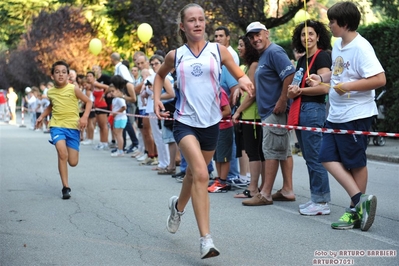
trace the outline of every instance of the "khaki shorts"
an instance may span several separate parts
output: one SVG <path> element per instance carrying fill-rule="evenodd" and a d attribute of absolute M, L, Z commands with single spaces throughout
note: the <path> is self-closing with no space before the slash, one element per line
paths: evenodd
<path fill-rule="evenodd" d="M 263 134 L 262 149 L 266 160 L 270 159 L 279 160 L 285 160 L 289 157 L 292 156 L 290 144 L 290 135 L 288 129 L 268 126 L 263 126 Z M 286 125 L 287 119 L 287 113 L 277 114 L 272 114 L 261 122 L 263 123 L 280 124 Z"/>

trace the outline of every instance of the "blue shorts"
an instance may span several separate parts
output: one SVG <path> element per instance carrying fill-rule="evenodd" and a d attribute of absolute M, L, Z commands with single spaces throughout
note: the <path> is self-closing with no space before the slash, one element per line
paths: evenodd
<path fill-rule="evenodd" d="M 174 139 L 178 145 L 182 139 L 187 135 L 191 135 L 195 136 L 198 141 L 200 145 L 201 150 L 206 151 L 211 151 L 215 150 L 218 139 L 219 131 L 219 123 L 218 123 L 207 128 L 198 128 L 189 126 L 179 122 L 179 121 L 175 120 L 173 125 L 173 129 Z"/>
<path fill-rule="evenodd" d="M 125 128 L 127 123 L 127 119 L 121 119 L 119 120 L 114 120 L 114 129 L 123 129 Z"/>
<path fill-rule="evenodd" d="M 341 162 L 346 169 L 350 169 L 363 167 L 367 165 L 366 148 L 367 150 L 367 135 L 337 134 L 324 133 L 319 155 L 319 162 Z M 362 131 L 369 131 L 372 123 L 372 117 L 360 119 L 344 123 L 334 123 L 327 121 L 325 127 L 331 129 L 353 130 Z"/>
<path fill-rule="evenodd" d="M 215 162 L 221 163 L 226 162 L 230 162 L 231 160 L 233 147 L 233 143 L 234 127 L 230 127 L 225 129 L 220 129 L 219 136 L 215 153 L 213 159 L 214 157 Z"/>
<path fill-rule="evenodd" d="M 173 131 L 169 128 L 164 126 L 164 120 L 162 120 L 162 137 L 163 141 L 165 144 L 174 143 L 175 141 L 173 134 Z"/>
<path fill-rule="evenodd" d="M 66 146 L 75 150 L 79 151 L 80 139 L 80 131 L 76 129 L 63 128 L 57 127 L 50 127 L 50 132 L 51 140 L 48 141 L 55 146 L 57 142 L 61 140 L 65 140 L 66 142 Z"/>

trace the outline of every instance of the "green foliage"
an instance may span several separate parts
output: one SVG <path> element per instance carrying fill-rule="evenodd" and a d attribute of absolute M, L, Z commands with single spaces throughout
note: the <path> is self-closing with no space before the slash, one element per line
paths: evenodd
<path fill-rule="evenodd" d="M 387 81 L 385 87 L 386 93 L 380 100 L 379 104 L 383 104 L 385 108 L 385 119 L 379 121 L 379 130 L 382 130 L 386 132 L 399 132 L 399 73 L 399 56 L 397 50 L 397 42 L 399 38 L 399 20 L 394 21 L 387 21 L 379 24 L 375 24 L 359 28 L 358 32 L 370 42 L 374 49 L 379 60 L 384 68 Z M 376 91 L 377 96 L 383 88 L 381 88 Z"/>
<path fill-rule="evenodd" d="M 399 0 L 372 0 L 372 2 L 373 6 L 377 6 L 382 8 L 387 16 L 393 19 L 399 19 Z"/>
<path fill-rule="evenodd" d="M 294 57 L 292 45 L 291 39 L 287 39 L 287 40 L 276 41 L 272 41 L 282 47 L 287 53 L 287 54 L 290 59 L 294 59 Z"/>

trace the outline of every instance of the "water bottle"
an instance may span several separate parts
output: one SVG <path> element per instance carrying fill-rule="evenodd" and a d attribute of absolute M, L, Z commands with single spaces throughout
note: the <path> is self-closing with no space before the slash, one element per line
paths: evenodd
<path fill-rule="evenodd" d="M 302 82 L 303 74 L 303 68 L 300 68 L 295 74 L 293 80 L 291 84 L 292 85 L 300 86 L 301 82 Z"/>

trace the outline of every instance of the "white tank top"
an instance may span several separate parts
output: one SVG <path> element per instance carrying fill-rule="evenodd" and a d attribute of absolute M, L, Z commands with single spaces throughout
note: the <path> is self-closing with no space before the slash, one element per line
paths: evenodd
<path fill-rule="evenodd" d="M 188 46 L 184 45 L 177 49 L 175 55 L 175 64 L 178 90 L 176 106 L 176 110 L 173 118 L 182 123 L 193 127 L 206 128 L 216 124 L 221 120 L 222 116 L 220 108 L 220 100 L 219 95 L 220 91 L 221 59 L 218 44 L 207 42 L 205 46 L 198 57 L 193 54 Z"/>

